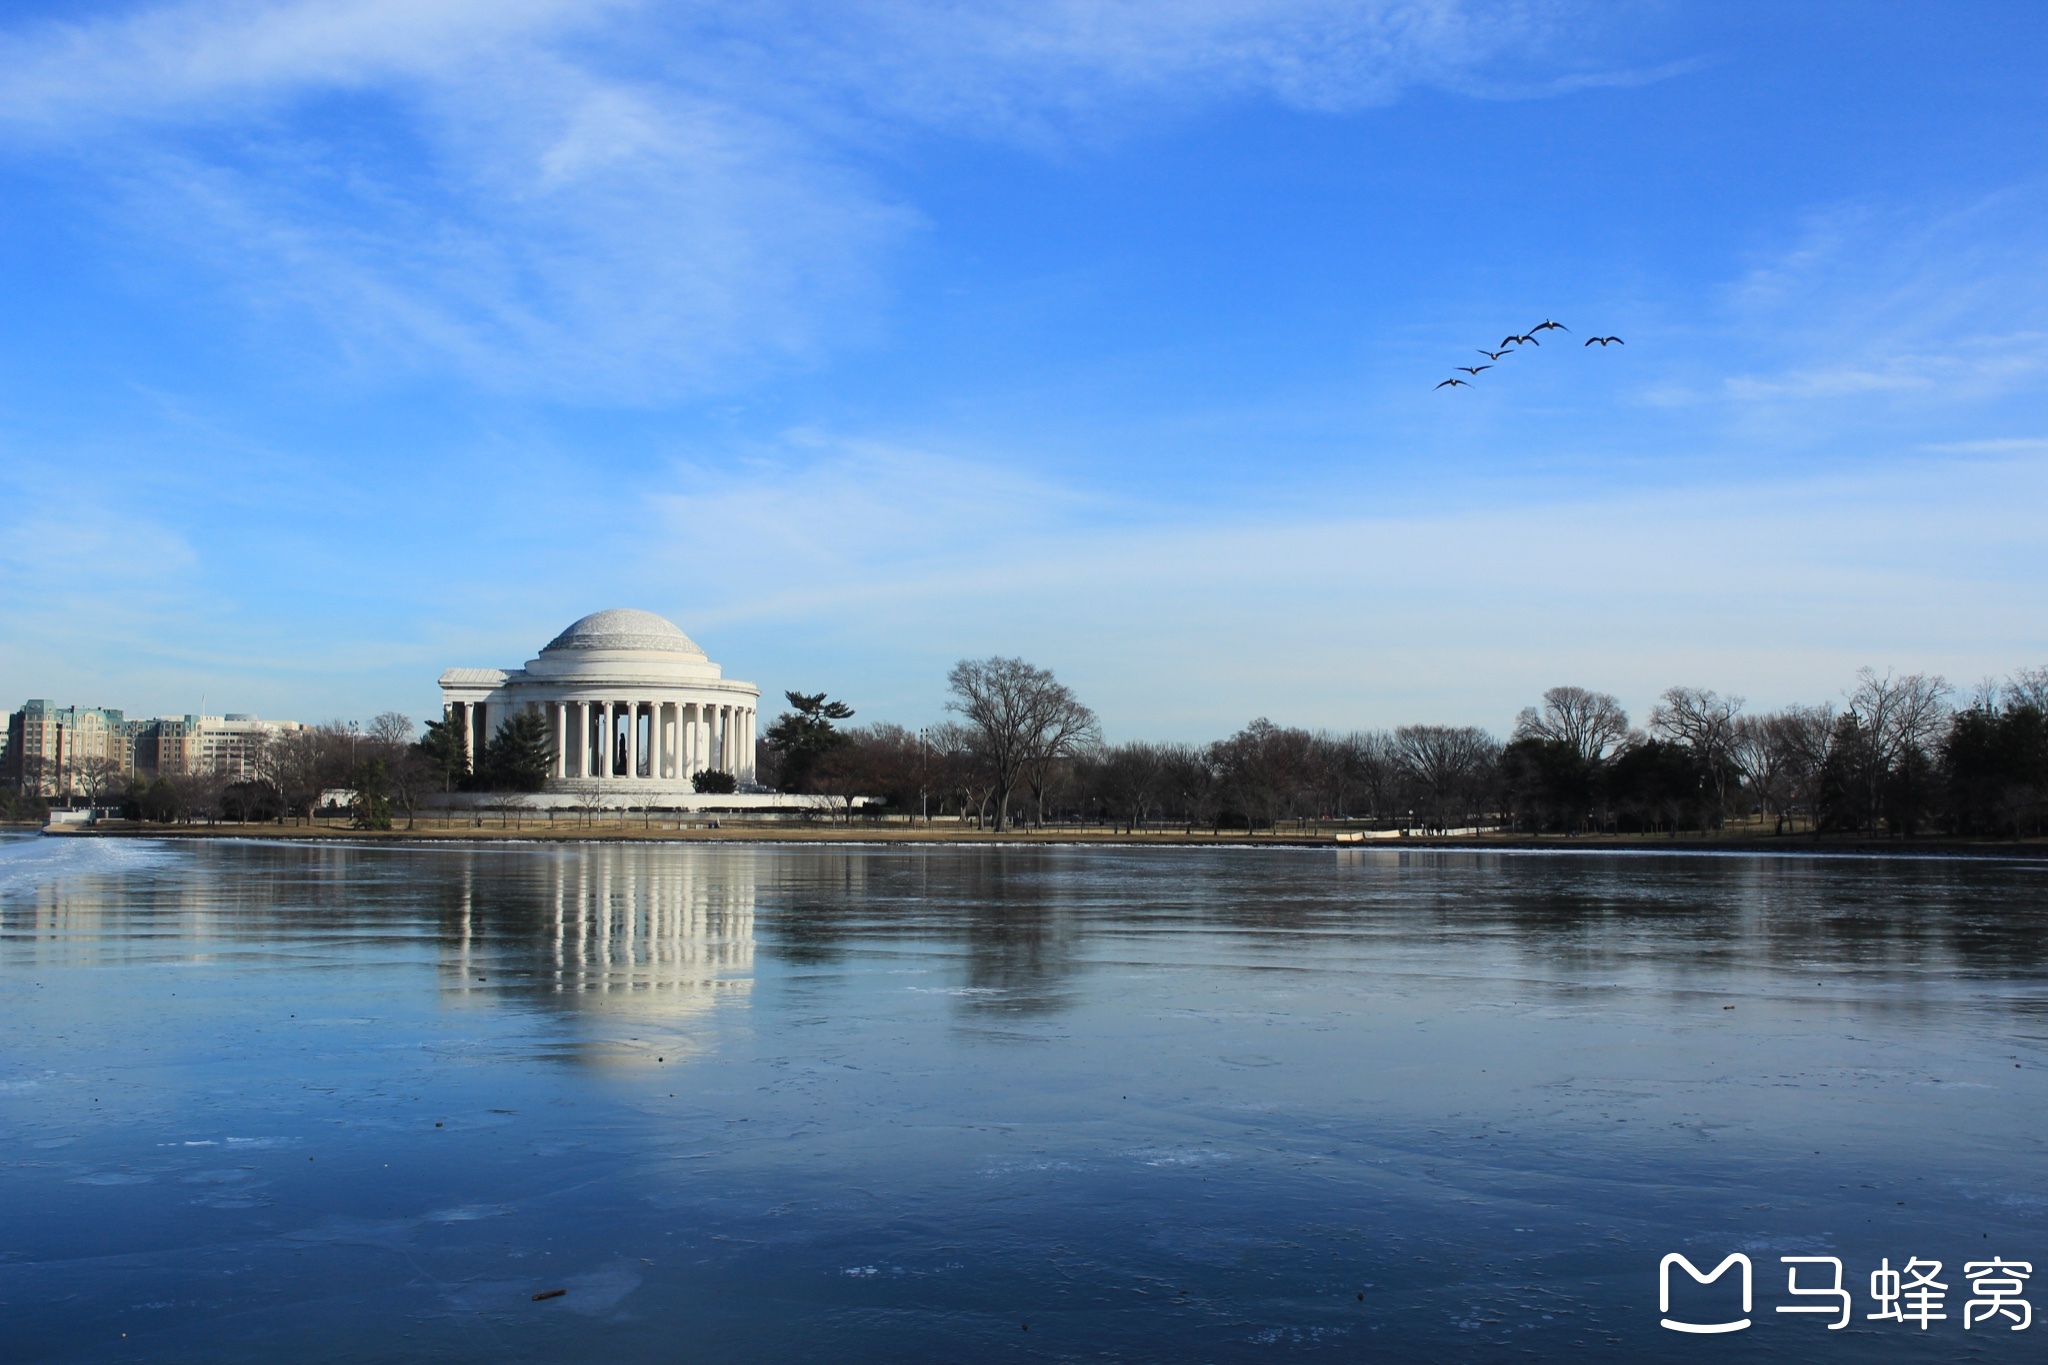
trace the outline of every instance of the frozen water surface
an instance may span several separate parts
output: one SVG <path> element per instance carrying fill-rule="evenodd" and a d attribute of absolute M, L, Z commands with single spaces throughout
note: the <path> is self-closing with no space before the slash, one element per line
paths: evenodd
<path fill-rule="evenodd" d="M 1764 1359 L 2019 1359 L 2048 1345 L 2048 1327 L 1961 1326 L 1966 1260 L 2031 1260 L 2048 1308 L 2043 868 L 1997 861 L 1156 849 L 531 846 L 370 848 L 35 839 L 0 846 L 0 1356 L 23 1361 L 771 1360 Z M 1705 1268 L 1739 1250 L 1757 1267 L 1753 1327 L 1729 1337 L 1681 1336 L 1658 1327 L 1657 1265 L 1675 1250 Z M 1942 1259 L 1949 1317 L 1925 1329 L 1866 1320 L 1871 1269 Z M 1786 1314 L 1784 1255 L 1840 1256 L 1857 1299 L 1849 1330 Z M 1673 1311 L 1735 1316 L 1731 1276 Z"/>

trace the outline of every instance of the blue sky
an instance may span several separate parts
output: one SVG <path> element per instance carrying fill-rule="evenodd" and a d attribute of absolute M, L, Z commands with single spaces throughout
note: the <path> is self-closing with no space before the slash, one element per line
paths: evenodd
<path fill-rule="evenodd" d="M 87 3 L 9 5 L 0 25 L 0 698 L 318 718 L 433 709 L 443 666 L 516 664 L 586 610 L 636 605 L 674 618 L 737 677 L 848 697 L 864 719 L 934 720 L 955 658 L 1020 653 L 1071 681 L 1116 738 L 1209 738 L 1256 716 L 1329 727 L 1427 721 L 1505 726 L 1550 684 L 1613 690 L 1638 714 L 1669 684 L 1711 686 L 1763 706 L 1836 697 L 1859 665 L 1940 672 L 1960 684 L 2048 661 L 2048 9 L 2039 5 L 1035 0 L 632 4 L 549 0 Z M 1571 327 L 1453 391 L 1431 387 L 1476 350 L 1551 316 Z"/>

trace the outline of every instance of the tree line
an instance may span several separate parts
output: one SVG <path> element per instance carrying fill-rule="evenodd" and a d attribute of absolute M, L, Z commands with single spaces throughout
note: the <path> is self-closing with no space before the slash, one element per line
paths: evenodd
<path fill-rule="evenodd" d="M 309 818 L 332 802 L 344 803 L 355 826 L 372 829 L 390 828 L 396 815 L 410 821 L 430 793 L 459 791 L 540 791 L 551 768 L 552 746 L 543 717 L 519 713 L 502 723 L 473 764 L 464 728 L 455 721 L 428 721 L 417 740 L 415 722 L 402 713 L 390 710 L 363 724 L 340 721 L 248 737 L 235 771 L 130 773 L 108 760 L 88 760 L 70 767 L 68 775 L 80 795 L 95 808 L 119 808 L 126 818 L 164 823 L 217 820 L 248 824 Z M 13 819 L 40 815 L 46 807 L 40 797 L 16 793 L 8 798 Z M 25 780 L 24 791 L 33 793 L 42 784 Z"/>
<path fill-rule="evenodd" d="M 1049 672 L 1017 658 L 961 662 L 950 674 L 949 721 L 916 732 L 892 723 L 842 727 L 854 711 L 819 694 L 787 693 L 793 707 L 768 729 L 759 762 L 765 779 L 785 790 L 827 794 L 872 811 L 962 818 L 987 829 L 1074 821 L 1123 828 L 1273 829 L 1339 820 L 1439 832 L 1483 828 L 1554 834 L 1707 832 L 1743 823 L 1774 832 L 1945 833 L 1983 838 L 2048 834 L 2048 669 L 2025 669 L 1953 706 L 1951 687 L 1937 675 L 1859 673 L 1841 701 L 1751 714 L 1740 698 L 1697 687 L 1668 688 L 1638 727 L 1613 695 L 1578 687 L 1554 687 L 1521 713 L 1505 741 L 1480 728 L 1423 725 L 1343 732 L 1284 727 L 1262 717 L 1222 740 L 1195 744 L 1103 743 L 1095 715 Z"/>
<path fill-rule="evenodd" d="M 1772 831 L 2025 837 L 2048 833 L 2048 669 L 2026 669 L 1976 688 L 1960 707 L 1940 676 L 1860 671 L 1841 701 L 1750 713 L 1740 698 L 1697 687 L 1670 687 L 1637 727 L 1614 696 L 1580 687 L 1554 687 L 1521 713 L 1505 741 L 1478 727 L 1419 725 L 1342 732 L 1286 727 L 1262 718 L 1212 743 L 1104 743 L 1096 714 L 1049 671 L 1015 657 L 960 661 L 949 673 L 949 720 L 917 731 L 890 722 L 850 727 L 854 709 L 821 693 L 787 692 L 790 708 L 769 727 L 757 756 L 761 779 L 779 790 L 832 796 L 849 819 L 855 811 L 957 818 L 991 830 L 1077 821 L 1132 830 L 1164 827 L 1259 830 L 1343 820 L 1436 832 L 1482 828 L 1549 834 L 1702 832 L 1749 824 Z M 309 818 L 332 794 L 345 800 L 357 826 L 386 829 L 440 791 L 541 791 L 553 760 L 545 720 L 523 712 L 504 721 L 473 763 L 462 725 L 431 720 L 417 738 L 410 718 L 388 711 L 362 726 L 338 721 L 252 740 L 240 772 L 127 775 L 110 762 L 80 764 L 71 775 L 94 806 L 117 806 L 134 819 L 262 821 Z M 6 797 L 12 818 L 38 815 L 41 799 L 18 792 Z M 731 791 L 730 774 L 698 774 L 699 791 Z"/>

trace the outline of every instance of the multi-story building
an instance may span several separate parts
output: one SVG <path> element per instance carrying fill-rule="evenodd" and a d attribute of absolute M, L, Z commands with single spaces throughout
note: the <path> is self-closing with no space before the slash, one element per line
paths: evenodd
<path fill-rule="evenodd" d="M 39 795 L 68 796 L 90 791 L 108 778 L 124 779 L 134 772 L 134 733 L 121 711 L 105 708 L 57 707 L 46 699 L 32 699 L 9 717 L 3 773 L 7 781 L 21 789 Z"/>
<path fill-rule="evenodd" d="M 262 720 L 247 714 L 169 716 L 128 720 L 121 711 L 98 708 L 57 708 L 46 700 L 33 699 L 9 718 L 6 746 L 0 753 L 0 780 L 37 795 L 63 797 L 90 794 L 94 775 L 118 777 L 214 773 L 237 781 L 255 776 L 262 744 L 266 739 L 307 728 L 298 722 Z"/>
<path fill-rule="evenodd" d="M 220 716 L 163 717 L 154 722 L 156 733 L 156 770 L 160 773 L 212 773 L 240 781 L 257 776 L 261 747 L 268 739 L 309 728 L 295 721 L 264 721 L 250 715 L 232 713 Z"/>

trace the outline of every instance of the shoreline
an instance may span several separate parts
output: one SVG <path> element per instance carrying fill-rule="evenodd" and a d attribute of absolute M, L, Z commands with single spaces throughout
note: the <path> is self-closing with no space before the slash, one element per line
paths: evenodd
<path fill-rule="evenodd" d="M 1126 832 L 1075 828 L 1009 831 L 901 826 L 781 826 L 762 823 L 720 822 L 719 827 L 667 827 L 611 820 L 600 823 L 504 826 L 482 823 L 380 831 L 355 829 L 341 824 L 157 826 L 126 823 L 65 827 L 10 825 L 5 829 L 60 838 L 115 838 L 277 840 L 297 842 L 467 844 L 485 842 L 570 843 L 1049 846 L 1142 848 L 1161 847 L 1305 848 L 1344 851 L 1395 851 L 1701 854 L 1915 858 L 1991 858 L 2048 863 L 2048 840 L 1991 841 L 1935 837 L 1895 840 L 1849 835 L 1609 835 L 1587 836 L 1476 835 L 1418 836 L 1340 842 L 1334 832 L 1213 833 L 1176 830 Z"/>

